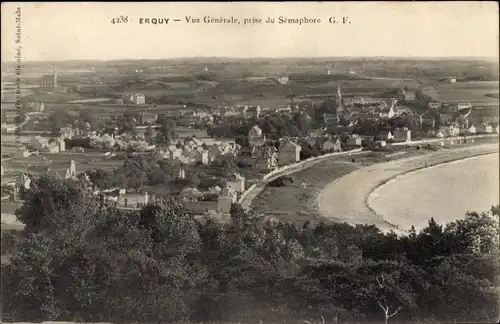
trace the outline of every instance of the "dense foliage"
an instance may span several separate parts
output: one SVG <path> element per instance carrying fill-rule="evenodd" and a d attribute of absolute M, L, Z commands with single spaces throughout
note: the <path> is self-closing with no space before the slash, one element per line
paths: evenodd
<path fill-rule="evenodd" d="M 20 321 L 50 320 L 167 322 L 178 321 L 253 321 L 288 322 L 324 319 L 327 323 L 335 319 L 341 321 L 382 320 L 398 321 L 493 321 L 498 318 L 498 220 L 500 207 L 493 208 L 489 214 L 468 213 L 464 219 L 442 226 L 431 219 L 427 227 L 418 233 L 413 228 L 408 236 L 381 233 L 375 226 L 330 223 L 304 224 L 303 228 L 245 213 L 238 204 L 233 205 L 230 221 L 222 223 L 211 219 L 197 220 L 188 215 L 176 201 L 168 200 L 146 206 L 138 213 L 123 212 L 99 196 L 94 196 L 76 183 L 44 177 L 34 181 L 32 190 L 18 216 L 27 226 L 12 246 L 10 264 L 2 266 L 2 318 Z"/>

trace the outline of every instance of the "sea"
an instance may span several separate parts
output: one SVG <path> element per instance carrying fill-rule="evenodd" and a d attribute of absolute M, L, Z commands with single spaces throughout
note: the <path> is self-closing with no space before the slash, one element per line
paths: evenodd
<path fill-rule="evenodd" d="M 414 225 L 417 231 L 425 227 L 432 216 L 436 222 L 444 225 L 449 222 L 463 218 L 467 211 L 485 212 L 490 210 L 491 206 L 499 203 L 499 153 L 494 153 L 450 162 L 410 172 L 399 176 L 387 182 L 373 191 L 368 198 L 368 203 L 373 210 L 387 221 L 405 230 Z"/>

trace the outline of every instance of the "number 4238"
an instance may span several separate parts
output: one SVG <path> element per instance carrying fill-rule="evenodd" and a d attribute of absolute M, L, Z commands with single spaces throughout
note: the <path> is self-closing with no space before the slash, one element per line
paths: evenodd
<path fill-rule="evenodd" d="M 129 21 L 129 20 L 128 16 L 124 16 L 122 15 L 118 17 L 112 19 L 111 22 L 113 24 L 119 24 L 128 23 Z"/>

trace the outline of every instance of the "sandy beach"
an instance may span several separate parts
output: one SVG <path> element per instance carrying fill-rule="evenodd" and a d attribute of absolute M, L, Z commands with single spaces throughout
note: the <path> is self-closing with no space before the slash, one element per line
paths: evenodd
<path fill-rule="evenodd" d="M 388 181 L 371 192 L 367 201 L 370 208 L 383 217 L 389 223 L 396 224 L 402 228 L 409 228 L 413 225 L 418 231 L 427 226 L 429 217 L 433 217 L 435 221 L 443 225 L 462 217 L 466 211 L 475 211 L 479 212 L 486 211 L 489 206 L 499 204 L 499 179 L 498 175 L 499 155 L 495 153 L 462 159 L 402 174 Z M 412 188 L 409 190 L 400 190 L 403 188 Z"/>
<path fill-rule="evenodd" d="M 322 216 L 337 221 L 352 224 L 373 224 L 385 231 L 392 230 L 398 233 L 406 233 L 406 225 L 413 221 L 409 219 L 405 219 L 403 214 L 398 222 L 396 217 L 385 219 L 380 213 L 369 206 L 368 197 L 376 188 L 402 174 L 412 171 L 444 163 L 471 157 L 498 152 L 498 143 L 492 143 L 433 152 L 428 154 L 377 164 L 363 168 L 346 175 L 327 185 L 317 198 L 318 210 Z M 407 192 L 413 189 L 405 187 Z"/>

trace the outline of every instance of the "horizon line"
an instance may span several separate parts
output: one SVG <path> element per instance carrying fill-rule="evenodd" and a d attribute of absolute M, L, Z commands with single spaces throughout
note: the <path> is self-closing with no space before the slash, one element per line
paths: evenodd
<path fill-rule="evenodd" d="M 268 60 L 311 59 L 386 59 L 430 59 L 441 60 L 445 59 L 466 60 L 478 60 L 482 61 L 487 60 L 494 60 L 498 61 L 498 57 L 484 56 L 401 56 L 379 55 L 375 55 L 371 56 L 286 56 L 280 57 L 264 56 L 242 57 L 220 56 L 192 56 L 163 58 L 127 58 L 105 59 L 90 59 L 85 58 L 71 59 L 45 60 L 21 60 L 21 63 L 54 63 L 58 62 L 62 63 L 67 62 L 83 61 L 90 62 L 108 62 L 131 61 L 160 61 L 179 60 L 212 59 L 248 60 L 253 60 L 264 59 Z M 1 64 L 7 64 L 18 63 L 15 60 L 9 61 L 0 60 Z"/>

